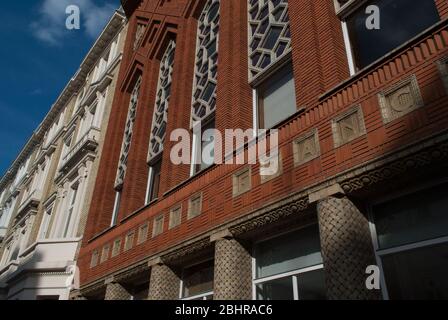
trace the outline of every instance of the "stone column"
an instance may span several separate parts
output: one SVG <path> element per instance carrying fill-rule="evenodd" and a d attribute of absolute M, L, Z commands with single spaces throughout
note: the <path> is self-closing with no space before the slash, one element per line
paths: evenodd
<path fill-rule="evenodd" d="M 362 300 L 379 299 L 379 292 L 367 290 L 365 283 L 367 278 L 366 269 L 369 265 L 376 265 L 373 246 L 367 218 L 360 211 L 353 202 L 343 195 L 341 198 L 330 196 L 318 201 L 317 207 L 322 251 L 326 280 L 328 298 L 334 300 L 351 299 Z"/>
<path fill-rule="evenodd" d="M 121 284 L 112 279 L 108 279 L 107 281 L 106 279 L 106 287 L 105 300 L 130 300 L 132 296 Z"/>
<path fill-rule="evenodd" d="M 148 300 L 179 300 L 180 282 L 180 278 L 170 267 L 163 263 L 161 259 L 156 259 L 148 263 L 151 268 L 151 273 L 149 291 L 148 296 Z"/>
<path fill-rule="evenodd" d="M 252 262 L 250 253 L 239 241 L 232 237 L 227 230 L 224 233 L 213 235 L 210 240 L 215 243 L 215 257 L 214 280 L 214 300 L 252 300 Z"/>

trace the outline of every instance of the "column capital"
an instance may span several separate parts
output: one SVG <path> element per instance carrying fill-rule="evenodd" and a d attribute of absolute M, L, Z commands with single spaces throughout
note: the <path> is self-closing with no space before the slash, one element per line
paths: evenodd
<path fill-rule="evenodd" d="M 113 283 L 117 282 L 115 281 L 115 277 L 114 276 L 110 276 L 106 278 L 104 282 L 106 286 L 107 285 Z"/>
<path fill-rule="evenodd" d="M 229 229 L 225 229 L 212 234 L 210 237 L 210 242 L 215 242 L 221 240 L 226 240 L 234 238 L 232 234 Z"/>
<path fill-rule="evenodd" d="M 318 202 L 332 196 L 345 195 L 345 193 L 339 183 L 336 183 L 309 194 L 309 202 L 310 204 Z"/>
<path fill-rule="evenodd" d="M 162 259 L 161 257 L 156 257 L 151 259 L 147 262 L 148 267 L 160 266 L 165 264 Z"/>

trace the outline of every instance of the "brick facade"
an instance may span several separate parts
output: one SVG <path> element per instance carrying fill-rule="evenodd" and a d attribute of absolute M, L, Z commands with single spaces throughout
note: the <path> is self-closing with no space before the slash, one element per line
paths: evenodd
<path fill-rule="evenodd" d="M 109 147 L 104 150 L 79 260 L 82 286 L 88 287 L 125 268 L 159 256 L 170 255 L 173 250 L 185 247 L 186 255 L 195 253 L 187 244 L 202 241 L 218 230 L 226 228 L 248 232 L 250 228 L 260 229 L 292 216 L 300 220 L 303 210 L 312 210 L 321 228 L 321 238 L 329 299 L 378 298 L 378 293 L 366 293 L 361 284 L 361 269 L 372 263 L 373 251 L 366 218 L 349 199 L 357 196 L 361 202 L 381 192 L 382 185 L 392 177 L 407 178 L 405 172 L 430 177 L 428 165 L 434 168 L 441 166 L 447 151 L 443 144 L 446 137 L 448 98 L 437 64 L 448 53 L 448 28 L 445 20 L 403 47 L 350 78 L 340 20 L 335 14 L 333 2 L 324 0 L 289 1 L 291 22 L 292 56 L 298 109 L 306 108 L 278 126 L 283 174 L 264 183 L 260 179 L 258 164 L 251 166 L 251 191 L 234 197 L 232 176 L 243 168 L 237 165 L 216 165 L 190 178 L 190 167 L 186 165 L 173 165 L 168 156 L 174 142 L 165 141 L 159 197 L 154 203 L 145 206 L 145 194 L 148 177 L 147 154 L 160 59 L 169 40 L 175 39 L 176 47 L 167 134 L 178 128 L 190 128 L 191 103 L 197 20 L 205 1 L 141 1 L 135 10 L 128 11 L 129 21 L 127 41 L 105 143 Z M 229 0 L 221 1 L 216 126 L 218 130 L 252 127 L 252 90 L 248 80 L 247 1 Z M 248 276 L 240 280 L 244 285 L 236 290 L 231 289 L 239 281 L 233 271 L 240 264 L 244 273 L 249 273 L 249 253 L 234 239 L 225 239 L 215 243 L 215 293 L 218 298 L 251 298 Z M 163 214 L 167 223 L 172 208 L 181 205 L 182 209 L 181 225 L 170 230 L 166 222 L 162 233 L 91 269 L 91 257 L 93 252 L 149 222 L 149 230 L 153 230 L 153 219 Z M 115 197 L 114 184 L 130 93 L 138 75 L 144 77 L 122 196 L 117 227 L 109 228 Z M 393 91 L 402 80 L 413 78 L 424 106 L 415 109 L 385 122 L 381 96 Z M 149 297 L 155 299 L 177 299 L 179 277 L 165 264 L 152 267 Z M 351 114 L 353 109 L 361 124 L 356 136 L 346 140 L 335 133 L 335 126 L 347 112 Z M 338 182 L 347 198 L 327 198 L 314 207 L 308 200 L 316 192 Z M 315 154 L 308 158 L 298 155 L 293 142 L 308 136 L 316 144 Z M 197 192 L 202 192 L 202 214 L 193 219 L 188 219 L 188 202 Z M 138 23 L 146 26 L 139 45 L 134 51 L 135 35 Z M 435 1 L 442 19 L 448 18 L 448 5 L 443 1 Z M 342 247 L 349 258 L 342 261 L 338 252 Z M 339 229 L 354 237 L 349 241 L 339 233 Z M 414 159 L 414 163 L 397 164 L 400 159 Z M 427 148 L 438 150 L 436 157 Z M 169 285 L 160 279 L 170 278 Z"/>

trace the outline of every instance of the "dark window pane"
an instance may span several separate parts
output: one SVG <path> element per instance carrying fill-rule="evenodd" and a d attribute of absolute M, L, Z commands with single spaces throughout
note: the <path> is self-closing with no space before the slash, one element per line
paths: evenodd
<path fill-rule="evenodd" d="M 158 198 L 160 183 L 161 169 L 162 161 L 160 160 L 152 167 L 153 171 L 153 176 L 151 192 L 150 201 L 153 201 Z"/>
<path fill-rule="evenodd" d="M 348 18 L 347 22 L 350 33 L 351 40 L 358 67 L 361 68 L 365 67 L 397 47 L 414 37 L 440 20 L 440 18 L 434 0 L 374 0 L 369 1 Z M 379 7 L 380 11 L 380 30 L 368 30 L 366 26 L 366 20 L 369 15 L 365 13 L 368 5 L 375 5 Z"/>
<path fill-rule="evenodd" d="M 415 193 L 374 207 L 374 217 L 378 240 L 379 247 L 383 249 L 392 247 L 440 237 L 448 235 L 448 216 L 445 211 L 448 206 L 448 183 L 428 190 Z"/>
<path fill-rule="evenodd" d="M 295 84 L 291 65 L 288 65 L 280 70 L 274 75 L 267 80 L 260 87 L 258 93 L 260 97 L 260 102 L 262 107 L 260 111 L 262 114 L 261 116 L 263 120 L 260 124 L 262 127 L 267 129 L 272 127 L 294 114 L 297 110 L 296 105 Z"/>
<path fill-rule="evenodd" d="M 204 158 L 204 154 L 201 154 L 201 164 L 197 166 L 196 171 L 197 172 L 198 172 L 207 168 L 214 164 L 214 147 L 215 146 L 213 146 L 210 152 L 205 154 L 206 158 Z M 208 141 L 202 141 L 205 139 L 201 139 L 201 153 L 203 153 L 205 148 L 210 145 L 212 144 L 214 145 L 215 141 L 215 140 L 213 135 Z M 204 133 L 208 130 L 215 129 L 215 122 L 216 121 L 212 120 L 202 127 L 202 134 L 204 138 Z"/>
<path fill-rule="evenodd" d="M 293 283 L 293 277 L 283 278 L 284 279 L 275 280 L 265 283 L 257 285 L 256 291 L 257 293 L 257 300 L 294 300 Z"/>
<path fill-rule="evenodd" d="M 309 272 L 298 275 L 299 300 L 326 300 L 326 291 L 324 271 L 323 269 Z"/>
<path fill-rule="evenodd" d="M 268 32 L 265 39 L 263 46 L 265 49 L 269 50 L 273 49 L 283 29 L 283 27 L 271 27 Z"/>
<path fill-rule="evenodd" d="M 439 246 L 428 247 L 386 256 L 382 258 L 383 265 L 389 296 L 390 299 L 405 300 L 425 299 L 444 300 L 448 299 L 448 279 L 446 276 L 448 268 L 448 244 L 438 245 Z"/>
<path fill-rule="evenodd" d="M 214 261 L 210 261 L 188 268 L 184 270 L 183 279 L 183 297 L 186 298 L 194 296 L 213 291 L 214 267 Z"/>
<path fill-rule="evenodd" d="M 262 278 L 321 264 L 322 260 L 318 226 L 315 225 L 286 235 L 258 244 L 255 251 L 257 266 L 257 278 Z"/>

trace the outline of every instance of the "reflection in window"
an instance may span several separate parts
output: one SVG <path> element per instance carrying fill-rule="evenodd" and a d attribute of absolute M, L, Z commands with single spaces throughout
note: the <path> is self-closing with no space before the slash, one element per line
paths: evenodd
<path fill-rule="evenodd" d="M 369 0 L 346 19 L 348 29 L 356 65 L 360 69 L 364 68 L 397 47 L 403 44 L 440 20 L 439 15 L 434 0 Z M 369 30 L 366 26 L 366 21 L 369 16 L 366 12 L 366 8 L 371 5 L 379 6 L 380 12 L 380 29 Z"/>
<path fill-rule="evenodd" d="M 276 72 L 273 76 L 267 79 L 258 89 L 258 97 L 259 127 L 265 129 L 271 128 L 293 115 L 297 111 L 295 89 L 295 83 L 291 64 L 289 64 Z"/>
<path fill-rule="evenodd" d="M 212 260 L 184 269 L 183 273 L 182 282 L 182 296 L 181 298 L 189 300 L 213 300 L 214 268 L 214 261 Z"/>
<path fill-rule="evenodd" d="M 377 253 L 382 264 L 388 298 L 401 300 L 428 299 L 448 299 L 448 282 L 445 275 L 448 268 L 448 219 L 446 215 L 448 184 L 440 186 L 389 201 L 373 207 L 373 218 L 376 232 L 377 244 Z"/>
<path fill-rule="evenodd" d="M 256 245 L 255 249 L 256 271 L 254 283 L 257 300 L 325 300 L 326 296 L 325 279 L 323 269 L 323 262 L 320 250 L 319 230 L 316 225 L 266 241 L 262 242 Z"/>

